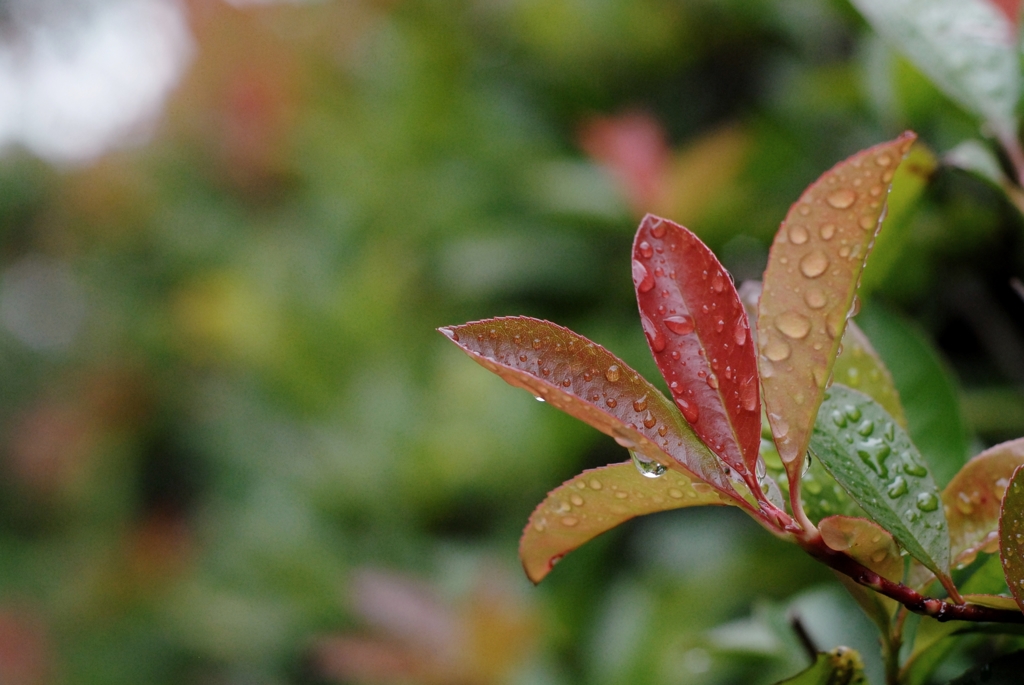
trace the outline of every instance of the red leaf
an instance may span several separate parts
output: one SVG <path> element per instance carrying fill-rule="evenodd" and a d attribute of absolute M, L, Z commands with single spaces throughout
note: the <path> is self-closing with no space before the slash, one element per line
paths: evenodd
<path fill-rule="evenodd" d="M 954 563 L 960 565 L 968 564 L 981 552 L 994 553 L 998 548 L 998 529 L 1000 509 L 1007 485 L 1015 469 L 1024 464 L 1024 437 L 992 447 L 971 459 L 949 482 L 942 493 L 951 540 L 951 557 Z"/>
<path fill-rule="evenodd" d="M 754 475 L 759 454 L 761 419 L 756 357 L 746 314 L 728 273 L 709 249 L 691 231 L 668 220 L 648 215 L 641 223 L 633 245 L 633 274 L 643 327 L 655 359 L 682 414 L 705 443 L 730 466 L 742 474 L 753 489 L 758 488 Z"/>
<path fill-rule="evenodd" d="M 853 304 L 856 288 L 884 213 L 884 203 L 895 170 L 916 136 L 908 131 L 895 140 L 869 148 L 836 165 L 811 185 L 791 208 L 774 241 L 765 273 L 757 325 L 761 376 L 768 419 L 780 453 L 791 479 L 798 478 L 814 422 Z"/>
<path fill-rule="evenodd" d="M 667 471 L 658 478 L 642 477 L 630 461 L 586 471 L 553 490 L 533 512 L 520 540 L 520 555 L 525 571 L 532 582 L 539 583 L 564 555 L 610 529 L 636 516 L 667 510 L 693 506 L 734 504 L 704 483 L 696 483 L 681 473 Z"/>
<path fill-rule="evenodd" d="M 514 386 L 526 389 L 539 398 L 611 436 L 620 444 L 668 467 L 677 469 L 710 485 L 749 508 L 732 487 L 721 463 L 693 433 L 674 406 L 649 382 L 601 346 L 560 326 L 528 317 L 506 317 L 438 329 L 480 364 Z"/>
<path fill-rule="evenodd" d="M 1024 612 L 1024 466 L 1020 466 L 1013 474 L 1002 502 L 999 531 L 1000 541 L 1000 555 L 1007 584 L 1019 608 Z"/>

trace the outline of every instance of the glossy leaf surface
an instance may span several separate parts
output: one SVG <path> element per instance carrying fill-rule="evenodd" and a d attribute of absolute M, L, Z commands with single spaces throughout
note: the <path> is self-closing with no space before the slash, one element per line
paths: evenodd
<path fill-rule="evenodd" d="M 1015 469 L 1024 464 L 1024 438 L 996 445 L 971 459 L 949 483 L 943 491 L 942 497 L 950 532 L 952 557 L 955 564 L 967 564 L 974 560 L 979 552 L 995 553 L 999 547 L 999 526 L 1000 510 L 1004 494 Z"/>
<path fill-rule="evenodd" d="M 539 583 L 564 555 L 604 532 L 636 516 L 667 510 L 694 506 L 731 504 L 706 484 L 695 482 L 684 474 L 671 470 L 656 478 L 643 477 L 631 461 L 586 471 L 553 490 L 533 512 L 520 540 L 520 558 L 531 582 Z"/>
<path fill-rule="evenodd" d="M 889 185 L 902 158 L 916 137 L 909 131 L 894 140 L 863 151 L 836 165 L 810 186 L 790 210 L 773 243 L 765 273 L 757 324 L 760 368 L 767 415 L 787 470 L 798 471 L 854 300 L 856 287 L 882 217 Z"/>
<path fill-rule="evenodd" d="M 863 685 L 867 682 L 863 670 L 863 663 L 860 656 L 856 651 L 846 647 L 838 647 L 828 652 L 819 653 L 814 663 L 807 669 L 794 677 L 781 681 L 775 685 Z"/>
<path fill-rule="evenodd" d="M 940 577 L 948 578 L 949 560 L 949 534 L 938 491 L 928 469 L 906 433 L 878 403 L 861 393 L 837 384 L 826 393 L 811 441 L 811 451 L 873 520 L 889 531 L 902 547 Z"/>
<path fill-rule="evenodd" d="M 756 357 L 746 314 L 729 275 L 711 251 L 690 231 L 670 221 L 648 215 L 641 223 L 633 245 L 633 275 L 643 328 L 656 362 L 668 385 L 674 401 L 694 430 L 715 453 L 741 474 L 755 473 L 760 441 L 761 416 Z"/>
<path fill-rule="evenodd" d="M 844 552 L 867 568 L 892 581 L 898 582 L 902 580 L 904 564 L 897 545 L 889 533 L 876 524 L 863 518 L 843 516 L 832 516 L 819 521 L 819 530 L 825 543 L 832 549 Z M 885 627 L 896 606 L 896 602 L 856 583 L 846 576 L 840 575 L 840 580 L 854 598 L 881 627 Z"/>
<path fill-rule="evenodd" d="M 508 317 L 481 321 L 439 329 L 480 364 L 514 386 L 528 390 L 536 397 L 611 436 L 620 444 L 666 466 L 680 469 L 724 492 L 735 493 L 721 464 L 692 431 L 679 412 L 656 388 L 603 347 L 556 324 L 526 317 Z"/>
<path fill-rule="evenodd" d="M 1018 467 L 1011 479 L 1002 503 L 999 534 L 1000 538 L 1000 554 L 1007 584 L 1020 609 L 1024 612 L 1024 467 Z"/>
<path fill-rule="evenodd" d="M 1015 30 L 1007 16 L 990 0 L 852 0 L 852 4 L 859 9 L 877 32 L 888 39 L 943 91 L 964 108 L 975 113 L 995 127 L 1001 136 L 1013 131 L 1014 113 L 1019 95 L 1019 69 Z"/>

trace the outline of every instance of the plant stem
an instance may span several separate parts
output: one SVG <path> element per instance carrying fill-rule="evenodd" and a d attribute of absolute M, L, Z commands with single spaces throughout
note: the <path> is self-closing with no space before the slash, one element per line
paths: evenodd
<path fill-rule="evenodd" d="M 912 612 L 931 617 L 941 622 L 952 620 L 1024 624 L 1024 614 L 1019 611 L 998 609 L 968 604 L 955 604 L 922 595 L 909 587 L 889 580 L 872 571 L 844 553 L 828 548 L 819 534 L 800 536 L 798 542 L 810 555 L 860 584 L 895 600 Z"/>

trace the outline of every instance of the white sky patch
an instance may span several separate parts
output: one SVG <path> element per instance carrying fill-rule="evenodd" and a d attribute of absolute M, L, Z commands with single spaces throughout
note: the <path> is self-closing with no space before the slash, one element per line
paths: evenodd
<path fill-rule="evenodd" d="M 0 33 L 0 150 L 19 144 L 52 163 L 85 163 L 108 149 L 145 140 L 160 112 L 166 97 L 179 80 L 193 53 L 193 44 L 182 9 L 175 0 L 79 0 L 57 3 L 34 0 L 15 0 L 9 4 L 15 25 L 14 30 Z M 32 20 L 19 22 L 19 15 L 33 14 Z"/>

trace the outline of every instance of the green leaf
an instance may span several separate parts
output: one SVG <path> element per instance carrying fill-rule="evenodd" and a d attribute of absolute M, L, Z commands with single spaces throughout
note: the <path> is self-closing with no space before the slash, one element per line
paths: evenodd
<path fill-rule="evenodd" d="M 1017 468 L 1009 482 L 1002 504 L 999 532 L 1000 546 L 1000 555 L 1007 584 L 1020 609 L 1024 612 L 1024 465 Z"/>
<path fill-rule="evenodd" d="M 512 385 L 528 390 L 536 397 L 611 436 L 621 445 L 667 467 L 681 470 L 688 476 L 707 483 L 728 496 L 739 499 L 721 463 L 695 435 L 678 410 L 653 385 L 600 345 L 553 323 L 525 317 L 506 317 L 438 329 L 480 364 Z"/>
<path fill-rule="evenodd" d="M 949 540 L 946 521 L 937 490 L 929 471 L 906 433 L 878 403 L 860 392 L 835 384 L 825 395 L 811 441 L 811 451 L 871 518 L 892 534 L 899 544 L 940 578 L 949 580 Z"/>
<path fill-rule="evenodd" d="M 798 478 L 814 422 L 853 304 L 856 287 L 884 213 L 884 204 L 895 170 L 916 136 L 908 132 L 894 140 L 863 151 L 836 165 L 808 188 L 790 210 L 774 240 L 764 278 L 757 325 L 760 371 L 768 419 L 783 461 L 791 478 Z"/>
<path fill-rule="evenodd" d="M 863 670 L 863 663 L 860 656 L 855 650 L 845 647 L 838 647 L 828 652 L 819 653 L 813 665 L 806 670 L 795 676 L 780 682 L 775 685 L 862 685 L 867 682 Z"/>
<path fill-rule="evenodd" d="M 586 471 L 553 490 L 533 512 L 521 538 L 519 552 L 525 571 L 532 582 L 539 583 L 564 555 L 604 532 L 634 517 L 666 510 L 705 505 L 723 505 L 732 503 L 710 487 L 673 470 L 667 470 L 659 477 L 643 477 L 631 461 Z"/>
<path fill-rule="evenodd" d="M 871 257 L 863 272 L 859 292 L 861 298 L 866 297 L 885 281 L 886 277 L 897 262 L 911 235 L 911 223 L 917 203 L 938 165 L 936 155 L 918 140 L 911 148 L 906 158 L 897 170 L 892 183 L 892 189 L 888 197 L 885 230 L 879 233 Z"/>
<path fill-rule="evenodd" d="M 835 381 L 864 393 L 876 401 L 905 428 L 907 423 L 903 408 L 891 374 L 863 331 L 851 320 L 848 324 L 842 343 L 843 350 L 837 358 L 833 371 Z"/>
<path fill-rule="evenodd" d="M 877 32 L 894 44 L 945 93 L 963 107 L 979 116 L 995 128 L 999 136 L 1016 135 L 1014 114 L 1019 94 L 1019 61 L 1014 27 L 1008 18 L 987 0 L 851 0 Z"/>
<path fill-rule="evenodd" d="M 942 496 L 951 537 L 951 554 L 955 565 L 965 565 L 973 561 L 979 552 L 995 553 L 999 547 L 999 529 L 1000 509 L 1007 486 L 1015 470 L 1024 464 L 1024 437 L 994 446 L 973 458 L 956 474 L 943 491 Z"/>
<path fill-rule="evenodd" d="M 961 410 L 958 387 L 946 365 L 939 357 L 923 332 L 913 325 L 875 303 L 865 305 L 857 320 L 890 370 L 907 416 L 908 428 L 911 438 L 928 461 L 939 485 L 945 485 L 963 465 L 969 455 L 970 443 L 969 434 Z"/>

